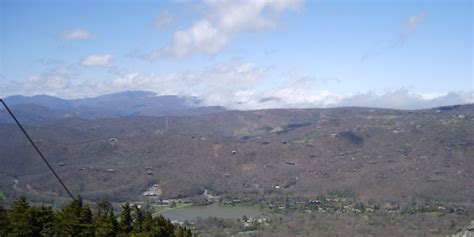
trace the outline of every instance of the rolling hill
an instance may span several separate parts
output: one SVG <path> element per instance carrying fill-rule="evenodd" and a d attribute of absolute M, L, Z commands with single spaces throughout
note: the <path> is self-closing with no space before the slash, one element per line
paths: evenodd
<path fill-rule="evenodd" d="M 87 119 L 75 117 L 62 119 L 52 123 L 30 124 L 27 129 L 71 190 L 87 199 L 96 200 L 107 198 L 118 201 L 143 199 L 142 192 L 155 183 L 161 185 L 164 198 L 182 198 L 200 194 L 206 189 L 214 194 L 232 198 L 259 200 L 266 198 L 291 196 L 298 197 L 314 197 L 331 192 L 342 192 L 354 194 L 362 200 L 393 201 L 421 198 L 445 202 L 474 204 L 474 190 L 468 187 L 474 182 L 474 104 L 413 111 L 405 111 L 367 108 L 291 109 L 247 111 L 231 111 L 193 116 L 175 116 L 157 117 L 135 116 L 116 118 Z M 0 147 L 2 168 L 0 172 L 1 189 L 9 199 L 22 194 L 41 199 L 54 199 L 65 195 L 61 188 L 20 132 L 13 124 L 3 123 L 0 127 Z"/>

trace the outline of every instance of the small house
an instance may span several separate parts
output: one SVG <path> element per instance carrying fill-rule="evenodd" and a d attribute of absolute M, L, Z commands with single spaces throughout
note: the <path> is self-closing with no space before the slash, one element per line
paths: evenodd
<path fill-rule="evenodd" d="M 285 164 L 288 165 L 294 166 L 295 164 L 295 162 L 291 161 L 286 161 Z"/>

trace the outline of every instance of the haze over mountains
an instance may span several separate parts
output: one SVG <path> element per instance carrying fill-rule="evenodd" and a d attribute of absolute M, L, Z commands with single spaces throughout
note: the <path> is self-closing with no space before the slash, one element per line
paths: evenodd
<path fill-rule="evenodd" d="M 151 200 L 183 200 L 198 204 L 207 198 L 207 192 L 225 202 L 243 201 L 248 204 L 259 204 L 267 207 L 295 209 L 295 203 L 306 203 L 324 196 L 339 195 L 352 200 L 349 206 L 359 202 L 373 209 L 381 207 L 381 216 L 386 212 L 404 213 L 412 209 L 416 215 L 404 215 L 399 218 L 413 218 L 422 228 L 415 236 L 435 227 L 439 227 L 439 233 L 454 233 L 456 227 L 472 219 L 474 189 L 469 188 L 474 181 L 474 104 L 454 105 L 421 110 L 401 110 L 353 107 L 306 109 L 274 109 L 243 111 L 227 110 L 221 107 L 201 107 L 198 99 L 173 96 L 157 96 L 153 93 L 136 91 L 113 94 L 90 99 L 66 100 L 48 96 L 23 97 L 17 96 L 5 98 L 16 115 L 67 186 L 75 194 L 80 194 L 85 200 L 94 202 L 105 199 L 115 202 L 144 202 Z M 6 204 L 19 196 L 25 196 L 36 202 L 60 203 L 66 200 L 66 194 L 6 112 L 0 110 L 0 191 Z M 431 216 L 434 210 L 444 217 L 435 219 L 438 223 L 428 223 L 421 214 Z M 144 192 L 157 185 L 160 189 L 159 197 L 145 197 Z M 379 227 L 382 234 L 387 231 L 385 220 Z M 300 218 L 288 212 L 289 218 Z M 322 225 L 308 224 L 303 228 Z M 363 226 L 373 227 L 370 221 Z M 356 214 L 350 218 L 362 219 Z M 404 231 L 407 226 L 396 227 Z"/>
<path fill-rule="evenodd" d="M 88 119 L 125 117 L 132 116 L 151 116 L 155 117 L 170 116 L 193 116 L 219 112 L 236 109 L 233 107 L 227 107 L 216 105 L 208 106 L 206 102 L 196 97 L 191 97 L 172 95 L 159 95 L 150 91 L 125 91 L 117 93 L 109 94 L 96 97 L 76 99 L 65 99 L 47 95 L 23 96 L 19 95 L 6 97 L 5 101 L 13 108 L 21 121 L 26 123 L 45 122 L 71 117 L 76 117 Z M 310 108 L 348 106 L 406 109 L 418 109 L 452 105 L 472 103 L 474 96 L 472 92 L 460 93 L 454 93 L 426 98 L 420 95 L 411 93 L 405 89 L 379 95 L 371 93 L 354 95 L 350 97 L 335 99 L 335 103 L 311 103 L 305 102 L 288 104 L 277 97 L 266 97 L 258 100 L 259 105 L 252 105 L 249 107 L 271 108 Z M 0 107 L 0 122 L 12 122 L 4 109 Z M 244 102 L 238 102 L 245 108 Z"/>
<path fill-rule="evenodd" d="M 109 118 L 133 116 L 189 116 L 205 114 L 224 111 L 224 108 L 216 106 L 199 106 L 199 99 L 191 97 L 167 96 L 156 96 L 154 92 L 136 91 L 128 91 L 126 92 L 111 94 L 90 98 L 68 100 L 46 95 L 28 96 L 11 96 L 4 99 L 14 109 L 14 113 L 18 115 L 19 120 L 27 123 L 52 121 L 69 117 L 76 117 L 88 119 L 103 118 Z M 0 111 L 0 122 L 12 122 L 3 107 Z"/>

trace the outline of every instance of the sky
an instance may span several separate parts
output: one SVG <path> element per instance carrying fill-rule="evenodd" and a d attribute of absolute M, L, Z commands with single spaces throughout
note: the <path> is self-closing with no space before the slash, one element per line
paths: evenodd
<path fill-rule="evenodd" d="M 176 0 L 172 1 L 118 0 L 88 0 L 48 1 L 0 0 L 0 96 L 23 95 L 27 96 L 43 94 L 69 99 L 88 97 L 130 90 L 150 90 L 159 95 L 174 95 L 198 97 L 203 105 L 218 105 L 233 109 L 297 108 L 348 106 L 365 106 L 412 109 L 463 103 L 474 103 L 473 20 L 473 4 L 471 0 L 234 0 Z"/>

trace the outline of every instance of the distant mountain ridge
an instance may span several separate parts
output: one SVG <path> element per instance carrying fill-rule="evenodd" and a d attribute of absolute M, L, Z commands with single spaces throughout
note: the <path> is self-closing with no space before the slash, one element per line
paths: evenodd
<path fill-rule="evenodd" d="M 152 92 L 144 91 L 128 91 L 117 93 L 104 95 L 92 98 L 76 99 L 69 100 L 51 96 L 44 95 L 28 96 L 11 96 L 4 99 L 17 115 L 20 120 L 24 122 L 29 123 L 52 121 L 69 117 L 78 117 L 88 119 L 125 117 L 132 116 L 152 116 L 156 117 L 167 116 L 194 116 L 225 111 L 224 107 L 214 106 L 200 106 L 198 98 L 190 97 L 182 97 L 174 95 L 169 95 L 159 96 Z M 4 109 L 0 107 L 0 122 L 12 122 Z"/>

